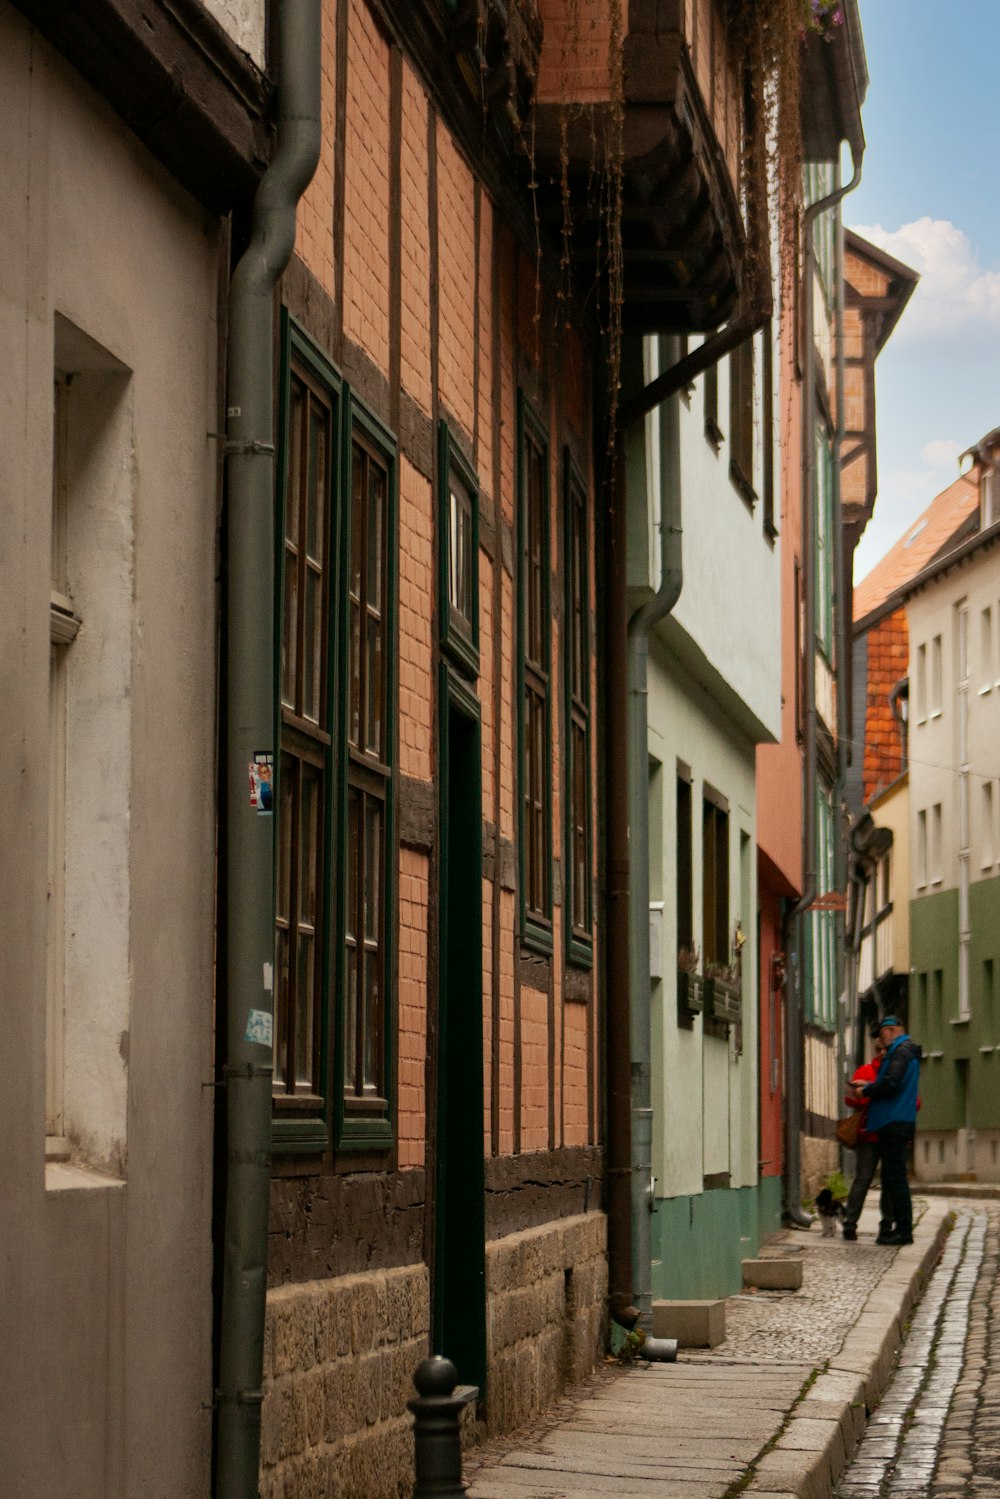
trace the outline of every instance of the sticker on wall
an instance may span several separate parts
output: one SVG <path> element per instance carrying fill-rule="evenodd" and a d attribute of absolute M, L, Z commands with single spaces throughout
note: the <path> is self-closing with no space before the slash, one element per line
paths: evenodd
<path fill-rule="evenodd" d="M 274 758 L 271 752 L 255 752 L 249 767 L 250 807 L 262 814 L 269 814 L 273 812 L 273 778 Z"/>
<path fill-rule="evenodd" d="M 273 1025 L 271 1012 L 251 1008 L 249 1013 L 245 1036 L 246 1041 L 268 1047 L 272 1046 Z"/>

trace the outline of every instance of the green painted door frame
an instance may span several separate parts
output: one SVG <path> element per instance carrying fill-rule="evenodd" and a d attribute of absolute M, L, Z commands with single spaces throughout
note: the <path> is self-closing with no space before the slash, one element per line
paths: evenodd
<path fill-rule="evenodd" d="M 486 1377 L 485 1201 L 483 1035 L 481 720 L 477 696 L 444 664 L 440 676 L 439 992 L 438 1006 L 436 1193 L 433 1316 L 434 1350 L 453 1360 L 461 1383 L 478 1385 L 482 1396 Z"/>

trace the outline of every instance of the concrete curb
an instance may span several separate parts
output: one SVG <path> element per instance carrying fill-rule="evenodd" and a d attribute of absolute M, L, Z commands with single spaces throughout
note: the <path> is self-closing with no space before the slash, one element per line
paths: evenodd
<path fill-rule="evenodd" d="M 942 1201 L 930 1201 L 919 1222 L 917 1243 L 901 1247 L 872 1291 L 857 1322 L 825 1372 L 820 1373 L 793 1411 L 777 1442 L 754 1465 L 754 1476 L 746 1492 L 766 1494 L 773 1499 L 830 1499 L 844 1469 L 853 1456 L 867 1424 L 893 1372 L 909 1315 L 938 1260 L 950 1223 L 950 1207 Z"/>

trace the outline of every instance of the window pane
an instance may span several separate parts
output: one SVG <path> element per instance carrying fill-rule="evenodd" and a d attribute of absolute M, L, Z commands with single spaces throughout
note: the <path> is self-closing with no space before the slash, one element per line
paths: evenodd
<path fill-rule="evenodd" d="M 351 550 L 349 589 L 350 601 L 349 682 L 349 742 L 356 747 L 360 746 L 361 726 L 361 631 L 362 567 L 364 491 L 364 454 L 355 444 L 352 457 L 352 505 Z"/>
<path fill-rule="evenodd" d="M 381 1071 L 379 1064 L 381 1045 L 381 885 L 382 809 L 379 803 L 368 797 L 366 801 L 365 828 L 365 964 L 363 1084 L 366 1089 L 378 1091 Z"/>
<path fill-rule="evenodd" d="M 359 858 L 358 823 L 361 806 L 361 795 L 353 789 L 349 793 L 347 820 L 346 923 L 345 937 L 346 949 L 346 977 L 344 999 L 344 1080 L 346 1092 L 355 1091 L 357 1086 L 357 1048 L 358 1038 L 357 1015 L 358 1000 Z"/>
<path fill-rule="evenodd" d="M 294 548 L 286 544 L 284 557 L 285 565 L 283 592 L 284 598 L 281 649 L 281 698 L 284 705 L 294 710 L 296 703 L 296 680 L 298 657 L 298 556 Z"/>
<path fill-rule="evenodd" d="M 309 464 L 309 485 L 306 499 L 307 521 L 307 553 L 317 562 L 322 556 L 325 524 L 325 500 L 327 469 L 327 441 L 328 413 L 314 401 L 311 408 Z"/>
<path fill-rule="evenodd" d="M 292 853 L 296 824 L 295 808 L 298 762 L 289 756 L 282 756 L 279 804 L 276 895 L 276 975 L 274 1029 L 274 1084 L 276 1091 L 286 1092 L 288 1081 L 288 1048 L 292 976 L 290 972 L 290 930 L 292 914 Z"/>
<path fill-rule="evenodd" d="M 313 1048 L 313 1009 L 315 945 L 313 936 L 300 929 L 298 937 L 298 956 L 296 982 L 297 1002 L 296 1025 L 296 1054 L 295 1077 L 296 1084 L 311 1088 L 313 1084 L 312 1052 Z"/>
<path fill-rule="evenodd" d="M 293 548 L 297 548 L 300 532 L 300 512 L 302 496 L 302 462 L 304 439 L 304 407 L 306 393 L 301 382 L 293 375 L 291 379 L 290 392 L 291 404 L 289 426 L 289 444 L 285 512 L 285 535 Z"/>
<path fill-rule="evenodd" d="M 366 749 L 380 758 L 384 758 L 382 753 L 383 703 L 383 666 L 381 621 L 377 613 L 369 609 L 367 613 L 366 656 L 366 697 L 365 710 L 366 732 Z"/>

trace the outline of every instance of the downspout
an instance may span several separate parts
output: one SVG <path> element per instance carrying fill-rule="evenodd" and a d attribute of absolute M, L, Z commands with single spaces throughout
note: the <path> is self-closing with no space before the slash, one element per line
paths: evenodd
<path fill-rule="evenodd" d="M 275 286 L 294 248 L 297 203 L 315 171 L 320 149 L 321 0 L 285 0 L 276 8 L 277 40 L 276 141 L 274 156 L 255 193 L 250 244 L 234 272 L 230 290 L 226 455 L 228 459 L 226 783 L 227 923 L 226 1036 L 227 1139 L 225 1217 L 216 1436 L 216 1499 L 255 1499 L 258 1494 L 270 1172 L 274 932 L 274 820 L 249 805 L 248 768 L 259 754 L 275 752 L 273 321 Z"/>
<path fill-rule="evenodd" d="M 655 594 L 630 617 L 627 636 L 627 772 L 630 852 L 628 977 L 630 1002 L 632 1286 L 642 1330 L 649 1332 L 652 1321 L 651 1253 L 651 1216 L 654 1206 L 654 1181 L 652 1175 L 651 991 L 649 929 L 649 866 L 648 649 L 650 632 L 675 608 L 683 586 L 679 394 L 673 394 L 660 414 L 662 474 L 660 488 L 660 584 Z M 674 337 L 660 341 L 670 361 L 675 364 L 679 341 Z"/>
<path fill-rule="evenodd" d="M 814 457 L 815 429 L 815 344 L 813 334 L 815 258 L 814 233 L 817 216 L 837 206 L 860 182 L 863 152 L 854 159 L 852 176 L 848 183 L 806 207 L 804 217 L 803 305 L 802 500 L 802 536 L 805 609 L 806 695 L 805 770 L 803 792 L 803 891 L 801 897 L 784 915 L 785 948 L 794 923 L 796 929 L 795 960 L 787 965 L 789 980 L 785 1010 L 786 1100 L 785 1121 L 785 1218 L 794 1226 L 807 1228 L 813 1219 L 801 1209 L 801 1135 L 803 1104 L 803 1045 L 801 964 L 805 935 L 804 916 L 816 898 L 816 769 L 818 729 L 815 662 L 816 608 Z"/>

